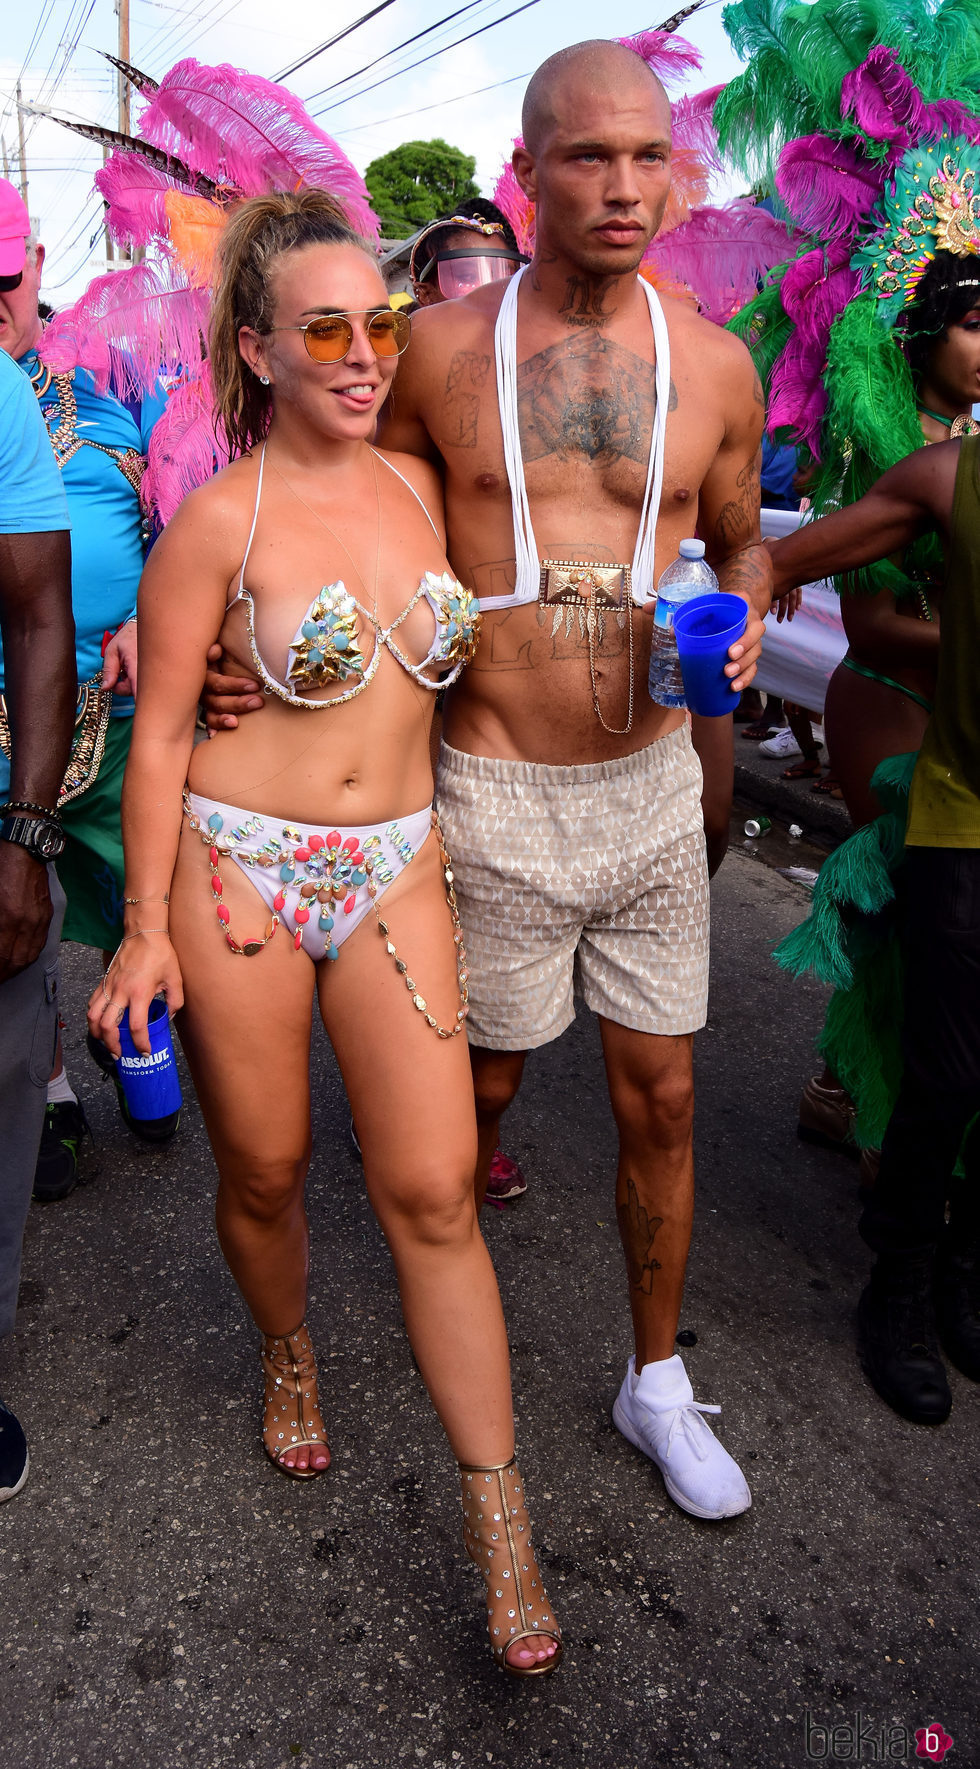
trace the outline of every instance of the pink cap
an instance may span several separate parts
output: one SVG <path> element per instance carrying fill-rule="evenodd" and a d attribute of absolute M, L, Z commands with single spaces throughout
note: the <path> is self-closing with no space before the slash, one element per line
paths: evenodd
<path fill-rule="evenodd" d="M 7 180 L 0 178 L 0 279 L 13 278 L 24 271 L 26 260 L 25 242 L 32 228 L 27 208 L 15 186 Z"/>

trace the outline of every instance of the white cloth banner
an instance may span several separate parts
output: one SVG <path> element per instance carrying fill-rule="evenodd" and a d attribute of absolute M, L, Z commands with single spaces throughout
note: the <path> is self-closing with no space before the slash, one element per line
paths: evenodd
<path fill-rule="evenodd" d="M 840 600 L 829 579 L 804 585 L 802 605 L 792 620 L 778 623 L 774 615 L 768 616 L 761 658 L 753 686 L 788 699 L 822 717 L 828 681 L 849 647 L 840 615 Z M 762 538 L 780 538 L 793 532 L 802 524 L 800 512 L 763 509 L 761 515 Z"/>

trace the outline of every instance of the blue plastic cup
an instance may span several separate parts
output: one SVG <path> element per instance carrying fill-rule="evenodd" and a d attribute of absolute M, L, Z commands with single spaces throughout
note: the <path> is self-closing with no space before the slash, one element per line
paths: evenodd
<path fill-rule="evenodd" d="M 180 1110 L 182 1098 L 171 1032 L 168 1008 L 165 999 L 158 997 L 149 1004 L 148 1031 L 151 1053 L 148 1057 L 137 1050 L 130 1034 L 128 1009 L 124 1014 L 119 1027 L 120 1051 L 117 1067 L 129 1112 L 136 1120 L 154 1120 L 170 1116 Z"/>
<path fill-rule="evenodd" d="M 739 705 L 740 695 L 733 693 L 730 679 L 724 675 L 729 649 L 743 633 L 747 624 L 748 606 L 742 597 L 722 592 L 714 592 L 685 601 L 675 612 L 674 628 L 687 704 L 691 711 L 702 716 L 720 716 L 732 713 Z"/>

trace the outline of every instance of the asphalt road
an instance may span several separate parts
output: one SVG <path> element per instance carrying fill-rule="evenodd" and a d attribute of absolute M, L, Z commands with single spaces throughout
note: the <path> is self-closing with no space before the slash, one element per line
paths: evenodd
<path fill-rule="evenodd" d="M 698 1341 L 686 1355 L 698 1399 L 724 1402 L 720 1432 L 751 1480 L 753 1510 L 728 1524 L 698 1523 L 672 1506 L 655 1471 L 612 1428 L 608 1414 L 629 1352 L 626 1298 L 612 1202 L 614 1143 L 593 1025 L 586 1019 L 533 1061 L 505 1138 L 531 1180 L 525 1201 L 486 1220 L 512 1338 L 520 1444 L 540 1549 L 567 1641 L 562 1671 L 541 1685 L 505 1680 L 487 1653 L 475 1574 L 461 1555 L 454 1469 L 406 1348 L 387 1251 L 366 1205 L 333 1060 L 322 1039 L 314 1046 L 317 1150 L 309 1190 L 314 1243 L 311 1304 L 334 1460 L 328 1477 L 304 1486 L 277 1475 L 260 1451 L 257 1344 L 213 1238 L 211 1156 L 192 1100 L 172 1149 L 149 1153 L 130 1139 L 83 1051 L 81 1004 L 94 977 L 93 954 L 66 947 L 69 1070 L 84 1092 L 98 1146 L 85 1184 L 65 1203 L 30 1213 L 19 1329 L 0 1356 L 0 1386 L 29 1429 L 34 1469 L 24 1494 L 0 1510 L 0 1762 L 12 1769 L 371 1769 L 549 1765 L 549 1769 L 652 1769 L 664 1765 L 781 1769 L 835 1760 L 917 1760 L 916 1729 L 940 1722 L 956 1769 L 980 1762 L 976 1629 L 977 1452 L 980 1394 L 953 1372 L 954 1416 L 937 1432 L 900 1422 L 865 1385 L 854 1356 L 852 1314 L 867 1260 L 856 1234 L 856 1171 L 847 1160 L 797 1143 L 794 1109 L 822 1012 L 821 990 L 783 977 L 766 954 L 806 908 L 803 890 L 737 852 L 715 882 L 712 1012 L 697 1049 L 699 1206 L 682 1327 Z"/>

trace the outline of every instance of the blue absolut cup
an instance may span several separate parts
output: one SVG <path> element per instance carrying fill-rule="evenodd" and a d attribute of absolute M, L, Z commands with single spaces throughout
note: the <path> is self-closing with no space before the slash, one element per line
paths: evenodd
<path fill-rule="evenodd" d="M 136 1120 L 154 1120 L 170 1116 L 180 1110 L 182 1099 L 166 1000 L 157 996 L 150 1004 L 148 1019 L 150 1055 L 145 1055 L 136 1049 L 129 1030 L 129 1011 L 125 1012 L 119 1027 L 120 1053 L 117 1070 L 130 1114 Z"/>

